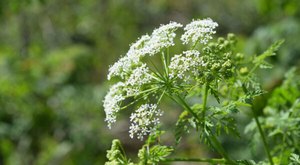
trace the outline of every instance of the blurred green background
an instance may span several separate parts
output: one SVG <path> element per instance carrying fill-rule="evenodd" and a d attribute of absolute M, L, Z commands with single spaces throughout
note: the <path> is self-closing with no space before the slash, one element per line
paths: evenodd
<path fill-rule="evenodd" d="M 106 80 L 108 67 L 129 49 L 129 44 L 135 41 L 142 34 L 151 33 L 153 29 L 172 20 L 185 24 L 193 19 L 210 17 L 219 23 L 218 35 L 223 36 L 230 32 L 237 34 L 240 43 L 238 49 L 249 54 L 259 54 L 273 42 L 279 39 L 285 39 L 285 43 L 271 62 L 276 65 L 273 71 L 269 70 L 262 74 L 264 78 L 264 87 L 270 91 L 280 82 L 284 72 L 294 65 L 299 65 L 300 51 L 300 4 L 298 0 L 256 0 L 250 1 L 229 0 L 225 1 L 219 0 L 143 0 L 8 0 L 0 0 L 0 164 L 22 165 L 33 164 L 39 165 L 50 164 L 103 164 L 106 160 L 105 156 L 113 138 L 120 138 L 124 144 L 127 151 L 135 155 L 141 142 L 134 140 L 129 140 L 127 124 L 127 117 L 121 118 L 112 130 L 108 130 L 104 121 L 104 114 L 102 106 L 102 100 L 108 89 L 109 84 Z M 182 147 L 181 151 L 189 155 L 196 153 L 207 153 L 204 148 L 195 147 L 195 141 L 187 142 Z M 246 153 L 240 153 L 238 148 L 245 147 L 245 142 L 236 143 L 234 141 L 225 143 L 228 149 L 241 155 Z M 174 116 L 173 121 L 167 121 L 171 127 L 167 130 L 172 131 L 179 109 L 174 115 L 168 110 L 168 115 Z"/>

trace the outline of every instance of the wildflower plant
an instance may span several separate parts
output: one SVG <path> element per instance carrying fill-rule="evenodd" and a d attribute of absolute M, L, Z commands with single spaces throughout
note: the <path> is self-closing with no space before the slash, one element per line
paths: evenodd
<path fill-rule="evenodd" d="M 235 35 L 229 33 L 226 38 L 221 37 L 213 39 L 218 24 L 209 18 L 194 20 L 185 26 L 175 22 L 171 22 L 156 29 L 149 35 L 144 35 L 131 45 L 128 52 L 109 68 L 108 79 L 114 79 L 116 83 L 111 86 L 103 102 L 106 115 L 105 121 L 110 129 L 117 120 L 122 110 L 131 111 L 129 131 L 129 135 L 132 139 L 136 138 L 145 142 L 138 155 L 140 161 L 136 164 L 157 164 L 161 162 L 176 161 L 190 161 L 207 162 L 213 164 L 255 164 L 250 160 L 232 160 L 217 137 L 224 133 L 236 137 L 240 136 L 234 117 L 241 107 L 249 107 L 253 114 L 253 120 L 264 145 L 268 158 L 265 162 L 275 164 L 267 142 L 267 138 L 259 120 L 257 113 L 253 108 L 253 98 L 264 93 L 255 75 L 255 71 L 260 68 L 270 68 L 271 66 L 266 60 L 268 56 L 273 56 L 283 41 L 276 42 L 267 50 L 259 56 L 246 56 L 235 49 L 237 41 Z M 221 159 L 211 159 L 167 158 L 177 147 L 162 145 L 156 141 L 165 132 L 160 128 L 163 123 L 159 120 L 169 111 L 159 108 L 163 97 L 171 99 L 183 109 L 177 120 L 175 128 L 175 138 L 177 145 L 184 135 L 188 133 L 190 129 L 196 130 L 201 141 L 220 154 Z M 108 160 L 107 164 L 135 164 L 128 160 L 119 140 L 115 140 L 107 156 Z M 178 44 L 185 45 L 186 49 L 178 53 L 172 53 L 172 48 Z M 209 105 L 208 98 L 215 98 L 218 104 Z M 292 151 L 291 160 L 297 161 L 297 152 Z M 174 42 L 176 37 L 180 38 L 181 43 Z M 190 103 L 191 98 L 199 101 L 196 103 Z M 153 61 L 159 57 L 161 63 Z"/>

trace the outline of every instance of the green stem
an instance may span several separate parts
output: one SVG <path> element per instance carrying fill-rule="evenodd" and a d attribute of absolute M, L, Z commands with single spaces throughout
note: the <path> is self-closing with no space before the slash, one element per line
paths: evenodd
<path fill-rule="evenodd" d="M 170 51 L 168 46 L 167 51 L 167 56 L 166 61 L 167 59 L 167 65 L 171 64 L 170 63 Z"/>
<path fill-rule="evenodd" d="M 280 155 L 280 159 L 279 163 L 281 163 L 284 151 L 284 150 L 286 147 L 287 146 L 283 145 L 281 147 Z M 284 133 L 283 135 L 282 144 L 286 143 L 285 142 L 286 137 Z"/>
<path fill-rule="evenodd" d="M 207 100 L 209 87 L 208 83 L 205 83 L 204 93 L 203 100 L 203 109 L 202 107 L 203 110 L 202 115 L 204 116 L 202 116 L 204 121 L 204 125 L 205 125 L 205 121 L 206 111 Z"/>
<path fill-rule="evenodd" d="M 200 122 L 201 122 L 200 118 L 198 116 L 189 106 L 182 97 L 178 96 L 177 96 L 180 102 L 186 110 L 189 110 L 187 111 L 193 115 L 193 117 L 194 117 Z"/>
<path fill-rule="evenodd" d="M 274 165 L 274 163 L 271 156 L 268 146 L 264 133 L 261 127 L 261 125 L 258 119 L 258 117 L 254 109 L 252 108 L 251 108 L 253 113 L 256 124 L 259 130 L 259 132 L 261 136 L 263 143 L 265 151 L 266 152 L 271 165 Z"/>
<path fill-rule="evenodd" d="M 232 162 L 224 149 L 219 141 L 215 135 L 209 127 L 206 128 L 205 120 L 206 114 L 207 101 L 209 88 L 209 84 L 206 82 L 204 86 L 203 104 L 202 110 L 203 126 L 203 128 L 205 131 L 207 128 L 208 132 L 206 131 L 205 132 L 207 135 L 208 136 L 212 137 L 208 139 L 210 140 L 210 141 L 213 145 L 218 151 L 225 159 L 229 160 L 229 162 Z"/>
<path fill-rule="evenodd" d="M 161 87 L 153 87 L 155 88 L 151 88 L 137 93 L 131 95 L 127 95 L 125 98 L 133 97 L 139 95 L 146 93 L 153 92 L 153 91 L 158 89 Z"/>
<path fill-rule="evenodd" d="M 226 152 L 217 138 L 212 132 L 211 129 L 208 128 L 208 131 L 210 132 L 206 132 L 208 136 L 212 137 L 211 138 L 211 139 L 209 138 L 209 139 L 214 146 L 218 151 L 226 160 L 232 164 L 236 164 L 235 162 L 230 159 Z"/>
<path fill-rule="evenodd" d="M 169 70 L 168 72 L 167 59 L 165 56 L 164 52 L 162 52 L 161 57 L 161 58 L 164 68 L 165 75 L 167 80 L 168 80 Z"/>
<path fill-rule="evenodd" d="M 200 37 L 194 44 L 192 47 L 192 49 L 193 51 L 200 40 Z"/>
<path fill-rule="evenodd" d="M 127 163 L 128 161 L 128 160 L 126 155 L 126 153 L 123 147 L 120 143 L 118 143 L 119 145 L 118 146 L 122 153 L 123 154 L 121 154 L 124 160 L 126 160 Z"/>
<path fill-rule="evenodd" d="M 159 98 L 157 102 L 157 104 L 159 104 L 166 91 L 166 89 L 164 89 L 164 90 Z"/>
<path fill-rule="evenodd" d="M 222 163 L 223 164 L 227 164 L 228 162 L 224 159 L 212 159 L 196 158 L 166 158 L 168 159 L 163 159 L 162 162 L 183 162 L 181 161 L 186 162 L 205 162 L 213 164 L 218 164 Z"/>
<path fill-rule="evenodd" d="M 136 94 L 136 95 L 145 94 L 143 95 L 144 97 L 140 97 L 122 107 L 120 107 L 120 111 L 121 110 L 125 109 L 132 105 L 136 103 L 140 100 L 144 98 L 146 96 L 147 96 L 157 91 L 155 90 L 159 88 L 151 88 L 153 89 L 146 90 Z M 134 96 L 134 95 L 130 96 L 124 97 L 127 98 Z"/>
<path fill-rule="evenodd" d="M 212 143 L 213 144 L 215 148 L 217 148 L 219 153 L 225 158 L 229 160 L 229 158 L 226 152 L 223 148 L 222 146 L 215 135 L 214 135 L 209 127 L 206 128 L 205 120 L 206 114 L 207 101 L 209 88 L 209 84 L 206 82 L 204 86 L 203 105 L 202 110 L 203 125 L 203 129 L 206 130 L 207 128 L 208 132 L 206 131 L 204 132 L 208 135 L 207 136 L 213 137 L 210 139 L 209 137 L 210 143 Z"/>

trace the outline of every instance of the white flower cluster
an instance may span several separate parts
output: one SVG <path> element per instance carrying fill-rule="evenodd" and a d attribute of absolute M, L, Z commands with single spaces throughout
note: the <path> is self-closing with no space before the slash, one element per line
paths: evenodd
<path fill-rule="evenodd" d="M 127 56 L 125 56 L 121 58 L 115 63 L 113 64 L 115 65 L 110 66 L 108 75 L 108 79 L 109 81 L 112 77 L 116 76 L 120 76 L 121 78 L 125 78 L 125 77 L 132 68 L 133 64 L 134 64 L 134 60 L 133 59 L 135 58 L 130 58 Z"/>
<path fill-rule="evenodd" d="M 149 68 L 145 65 L 147 64 L 143 64 L 139 67 L 135 68 L 132 72 L 132 73 L 129 77 L 126 83 L 127 85 L 136 86 L 140 86 L 147 83 L 151 82 L 151 77 L 149 72 Z"/>
<path fill-rule="evenodd" d="M 105 97 L 103 103 L 104 101 L 104 110 L 106 114 L 106 116 L 105 120 L 108 124 L 108 127 L 111 128 L 111 124 L 116 122 L 116 114 L 119 112 L 120 108 L 120 102 L 124 100 L 125 98 L 122 94 L 122 89 L 125 85 L 124 83 L 120 82 L 112 86 L 109 91 Z"/>
<path fill-rule="evenodd" d="M 180 27 L 182 27 L 182 25 L 178 23 L 174 22 L 170 22 L 170 23 L 165 25 L 161 25 L 158 29 L 155 29 L 151 35 L 152 36 L 146 35 L 143 36 L 133 44 L 131 46 L 129 50 L 126 55 L 109 68 L 108 80 L 115 76 L 120 76 L 123 80 L 127 74 L 138 64 L 140 63 L 140 58 L 148 54 L 150 56 L 154 55 L 161 51 L 162 48 L 166 48 L 174 45 L 174 39 L 176 35 L 175 31 Z"/>
<path fill-rule="evenodd" d="M 142 64 L 141 66 L 134 69 L 125 83 L 127 85 L 125 89 L 127 97 L 128 96 L 130 96 L 135 95 L 140 92 L 140 90 L 141 86 L 145 84 L 150 83 L 152 79 L 151 75 L 149 71 L 149 68 L 145 65 L 147 64 Z"/>
<path fill-rule="evenodd" d="M 170 61 L 169 69 L 170 71 L 169 76 L 171 79 L 175 77 L 188 81 L 188 77 L 184 77 L 188 75 L 187 73 L 189 72 L 196 76 L 199 74 L 199 67 L 203 66 L 205 65 L 201 58 L 200 57 L 200 52 L 199 52 L 195 50 L 190 50 L 192 51 L 186 51 L 179 55 L 175 55 L 175 56 L 171 58 L 171 63 Z"/>
<path fill-rule="evenodd" d="M 105 120 L 108 124 L 109 129 L 112 123 L 116 122 L 116 114 L 120 109 L 119 103 L 124 100 L 125 100 L 126 96 L 129 96 L 140 93 L 140 86 L 147 83 L 150 83 L 152 78 L 148 68 L 146 64 L 141 62 L 141 58 L 147 55 L 151 56 L 156 54 L 161 51 L 161 49 L 169 47 L 174 45 L 174 39 L 176 35 L 175 31 L 183 25 L 175 22 L 171 22 L 166 25 L 162 25 L 157 29 L 155 29 L 151 35 L 144 35 L 134 43 L 131 45 L 129 50 L 126 55 L 109 68 L 108 79 L 110 79 L 115 76 L 118 76 L 124 80 L 124 82 L 120 82 L 111 87 L 110 91 L 108 93 L 105 97 L 104 102 L 104 109 L 106 113 L 106 118 Z M 120 91 L 122 87 L 122 93 Z"/>
<path fill-rule="evenodd" d="M 186 26 L 184 29 L 185 33 L 181 36 L 181 40 L 182 40 L 184 44 L 186 44 L 190 42 L 193 44 L 197 43 L 198 42 L 205 44 L 207 44 L 208 40 L 212 39 L 212 34 L 214 34 L 217 32 L 214 30 L 218 25 L 218 24 L 209 18 L 201 20 L 195 20 L 188 24 Z"/>
<path fill-rule="evenodd" d="M 149 51 L 147 45 L 147 44 L 151 38 L 150 36 L 146 34 L 139 38 L 136 42 L 131 45 L 129 50 L 126 55 L 129 59 L 132 59 L 134 63 L 137 63 L 141 60 L 139 59 L 149 53 Z"/>
<path fill-rule="evenodd" d="M 159 118 L 159 117 L 163 115 L 163 112 L 159 109 L 158 109 L 156 104 L 142 104 L 135 112 L 131 114 L 130 118 L 131 124 L 129 132 L 131 138 L 133 138 L 135 134 L 137 137 L 137 139 L 143 140 L 143 137 L 150 134 L 154 132 L 157 125 L 160 123 Z"/>
<path fill-rule="evenodd" d="M 124 83 L 125 82 L 119 82 L 110 87 L 109 91 L 106 95 L 103 102 L 104 104 L 104 110 L 106 114 L 106 118 L 105 120 L 107 123 L 109 128 L 111 128 L 111 125 L 116 122 L 116 117 L 117 113 L 121 110 L 120 104 L 126 97 L 131 96 L 137 95 L 140 91 L 141 84 L 142 85 L 151 82 L 151 76 L 150 76 L 148 67 L 144 63 L 143 65 L 139 67 L 134 69 L 128 80 Z"/>
<path fill-rule="evenodd" d="M 118 77 L 122 79 L 119 82 L 112 86 L 104 99 L 104 110 L 106 114 L 105 120 L 110 128 L 112 124 L 116 122 L 117 115 L 120 110 L 128 107 L 127 105 L 121 106 L 125 99 L 132 97 L 136 100 L 132 103 L 143 100 L 144 104 L 139 107 L 130 117 L 131 124 L 129 133 L 131 137 L 137 136 L 137 138 L 142 140 L 144 136 L 151 134 L 156 129 L 159 122 L 159 117 L 162 116 L 162 111 L 157 108 L 157 104 L 146 104 L 147 97 L 159 93 L 161 88 L 169 82 L 164 82 L 169 80 L 167 76 L 173 80 L 177 80 L 186 82 L 192 79 L 190 77 L 198 76 L 201 71 L 201 67 L 206 66 L 202 59 L 199 52 L 195 50 L 189 50 L 164 61 L 164 65 L 167 65 L 170 60 L 169 66 L 164 67 L 166 70 L 162 76 L 160 73 L 155 73 L 142 61 L 145 56 L 153 56 L 165 50 L 165 49 L 175 45 L 174 40 L 176 36 L 175 31 L 183 26 L 181 24 L 174 22 L 170 22 L 169 24 L 163 25 L 153 31 L 151 35 L 144 35 L 131 45 L 127 53 L 109 68 L 108 78 L 109 80 L 113 77 Z M 196 20 L 187 25 L 184 29 L 184 34 L 180 37 L 184 44 L 190 43 L 194 44 L 198 42 L 206 44 L 215 32 L 214 29 L 219 25 L 210 19 L 205 19 L 203 20 Z M 160 98 L 165 94 L 163 93 Z"/>
<path fill-rule="evenodd" d="M 147 46 L 149 47 L 149 55 L 153 55 L 159 52 L 162 48 L 166 48 L 174 45 L 174 39 L 176 36 L 175 30 L 176 30 L 180 27 L 182 27 L 182 25 L 178 23 L 174 22 L 170 22 L 170 23 L 166 25 L 162 25 L 157 29 L 154 30 L 149 41 Z"/>

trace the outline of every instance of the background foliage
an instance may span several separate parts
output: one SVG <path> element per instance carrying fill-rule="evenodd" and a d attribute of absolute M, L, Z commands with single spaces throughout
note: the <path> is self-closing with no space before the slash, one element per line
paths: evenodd
<path fill-rule="evenodd" d="M 259 54 L 274 41 L 282 38 L 286 41 L 279 51 L 278 56 L 274 56 L 270 62 L 275 66 L 273 70 L 269 70 L 259 73 L 264 83 L 264 88 L 270 92 L 282 83 L 284 73 L 292 66 L 299 66 L 300 62 L 300 7 L 297 0 L 260 0 L 243 2 L 234 0 L 220 1 L 189 0 L 185 1 L 173 0 L 150 0 L 144 1 L 122 0 L 64 0 L 28 0 L 24 1 L 12 0 L 0 0 L 0 125 L 0 164 L 104 164 L 106 151 L 110 148 L 112 137 L 121 139 L 129 153 L 135 154 L 141 143 L 129 139 L 126 120 L 119 122 L 113 131 L 109 131 L 103 121 L 102 99 L 107 90 L 106 76 L 108 67 L 122 54 L 127 53 L 128 45 L 145 33 L 150 33 L 154 27 L 167 23 L 171 20 L 183 23 L 189 22 L 194 18 L 201 18 L 210 17 L 220 24 L 218 31 L 224 36 L 229 32 L 237 33 L 240 43 L 237 48 L 249 54 Z M 259 160 L 260 154 L 251 154 L 251 150 L 240 152 L 239 147 L 250 144 L 246 141 L 252 137 L 243 137 L 244 140 L 223 139 L 226 149 L 233 151 L 234 155 L 239 158 L 248 157 Z M 269 116 L 268 110 L 273 108 L 272 103 L 277 101 L 274 95 L 285 94 L 283 86 L 272 93 L 256 99 L 256 109 L 260 114 Z M 215 153 L 208 153 L 204 145 L 199 149 L 197 141 L 192 138 L 184 138 L 185 142 L 180 146 L 186 155 L 212 155 Z M 164 121 L 171 131 L 172 126 L 179 111 L 168 111 L 169 118 Z M 164 109 L 180 109 L 173 105 L 165 105 Z M 269 133 L 272 134 L 277 125 L 270 127 Z M 295 105 L 284 109 L 299 108 Z M 279 119 L 285 117 L 276 115 Z M 295 72 L 294 77 L 300 76 Z M 241 115 L 241 119 L 247 118 Z M 168 135 L 172 139 L 174 135 Z"/>

